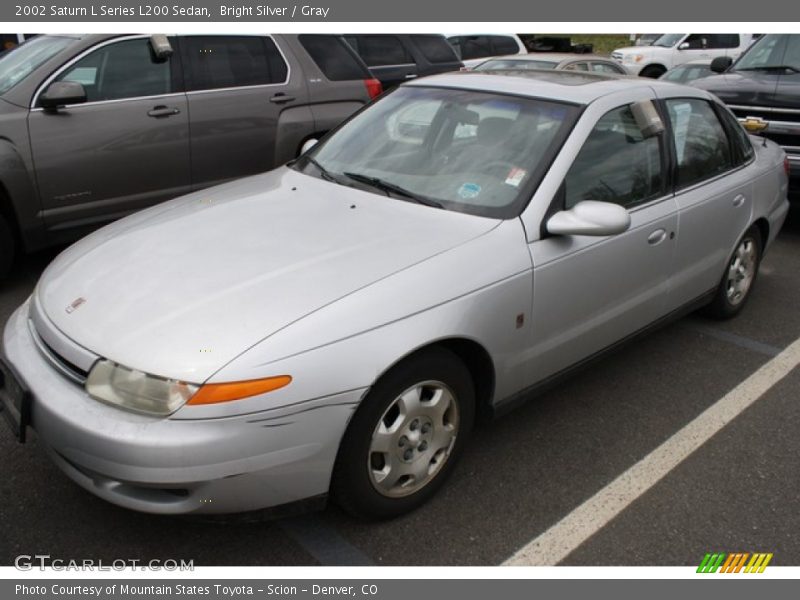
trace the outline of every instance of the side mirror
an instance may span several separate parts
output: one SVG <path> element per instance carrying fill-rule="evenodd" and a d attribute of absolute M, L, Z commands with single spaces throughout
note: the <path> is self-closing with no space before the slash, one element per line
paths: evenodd
<path fill-rule="evenodd" d="M 690 48 L 690 43 L 688 42 L 684 42 L 680 44 L 679 43 L 678 50 L 685 50 Z"/>
<path fill-rule="evenodd" d="M 163 34 L 153 34 L 150 38 L 150 45 L 153 56 L 155 62 L 160 63 L 166 62 L 173 53 L 173 49 L 167 36 Z"/>
<path fill-rule="evenodd" d="M 630 226 L 631 219 L 627 210 L 621 206 L 613 203 L 588 200 L 577 203 L 572 209 L 558 212 L 550 217 L 546 224 L 547 231 L 554 235 L 573 235 L 606 236 L 620 234 L 627 230 Z"/>
<path fill-rule="evenodd" d="M 69 81 L 58 81 L 50 84 L 47 88 L 41 95 L 39 99 L 42 107 L 47 110 L 54 111 L 61 106 L 86 102 L 87 98 L 83 85 L 77 82 Z"/>
<path fill-rule="evenodd" d="M 300 151 L 300 155 L 304 154 L 313 148 L 319 141 L 315 138 L 311 138 L 306 140 L 301 147 Z"/>
<path fill-rule="evenodd" d="M 733 61 L 731 57 L 727 56 L 718 56 L 712 60 L 710 66 L 710 70 L 715 73 L 723 73 L 732 65 Z"/>

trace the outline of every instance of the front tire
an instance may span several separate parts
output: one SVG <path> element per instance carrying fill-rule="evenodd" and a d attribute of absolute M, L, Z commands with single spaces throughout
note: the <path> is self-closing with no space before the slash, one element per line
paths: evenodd
<path fill-rule="evenodd" d="M 708 316 L 720 320 L 732 318 L 740 313 L 749 298 L 756 280 L 762 256 L 763 246 L 762 236 L 758 227 L 752 226 L 740 239 L 728 263 L 713 300 L 705 311 Z"/>
<path fill-rule="evenodd" d="M 347 512 L 356 517 L 375 519 L 392 518 L 416 509 L 434 495 L 451 472 L 462 452 L 474 420 L 475 404 L 474 389 L 470 373 L 456 355 L 443 348 L 431 348 L 409 358 L 387 372 L 372 388 L 354 415 L 340 447 L 335 466 L 331 491 L 336 502 Z"/>
<path fill-rule="evenodd" d="M 642 77 L 654 78 L 658 78 L 666 72 L 666 68 L 660 65 L 649 65 L 640 71 L 639 76 Z"/>

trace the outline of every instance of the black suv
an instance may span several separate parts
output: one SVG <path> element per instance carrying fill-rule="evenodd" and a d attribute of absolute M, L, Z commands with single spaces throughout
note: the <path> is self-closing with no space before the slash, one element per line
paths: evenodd
<path fill-rule="evenodd" d="M 410 79 L 444 72 L 461 70 L 464 66 L 444 36 L 432 34 L 353 34 L 343 36 L 367 65 L 372 73 L 382 84 L 385 90 Z"/>
<path fill-rule="evenodd" d="M 711 65 L 712 71 L 722 74 L 697 80 L 690 84 L 714 93 L 733 111 L 747 130 L 752 133 L 759 133 L 781 145 L 788 157 L 792 180 L 791 184 L 794 190 L 800 189 L 800 34 L 769 34 L 759 38 L 734 64 L 729 57 L 715 58 Z"/>

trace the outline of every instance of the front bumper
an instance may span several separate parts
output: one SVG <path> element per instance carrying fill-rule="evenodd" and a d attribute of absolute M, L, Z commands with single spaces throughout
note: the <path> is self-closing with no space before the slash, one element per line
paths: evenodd
<path fill-rule="evenodd" d="M 327 493 L 338 446 L 353 412 L 366 390 L 356 390 L 241 416 L 194 420 L 151 417 L 128 412 L 90 399 L 83 388 L 59 374 L 41 354 L 28 327 L 28 303 L 12 314 L 3 334 L 4 354 L 32 392 L 31 425 L 56 464 L 74 481 L 94 494 L 117 505 L 144 512 L 166 514 L 239 512 L 282 505 Z"/>

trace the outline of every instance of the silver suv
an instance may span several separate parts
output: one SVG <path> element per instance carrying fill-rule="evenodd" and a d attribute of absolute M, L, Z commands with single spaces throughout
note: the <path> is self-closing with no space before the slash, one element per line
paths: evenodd
<path fill-rule="evenodd" d="M 0 57 L 0 277 L 10 269 L 15 253 L 73 240 L 105 222 L 169 198 L 235 178 L 266 171 L 297 156 L 305 140 L 321 136 L 382 91 L 362 61 L 339 35 L 183 35 L 171 37 L 140 35 L 44 35 L 31 40 Z"/>

